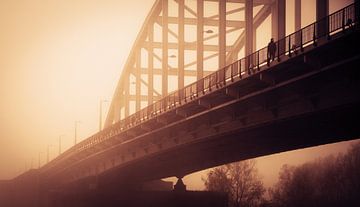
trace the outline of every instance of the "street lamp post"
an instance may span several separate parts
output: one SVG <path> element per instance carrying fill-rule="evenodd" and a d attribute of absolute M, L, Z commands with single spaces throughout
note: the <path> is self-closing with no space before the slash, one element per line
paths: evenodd
<path fill-rule="evenodd" d="M 102 129 L 102 104 L 108 101 L 106 100 L 100 100 L 100 107 L 99 111 L 100 109 L 99 120 L 99 131 L 103 130 Z"/>
<path fill-rule="evenodd" d="M 32 156 L 31 161 L 30 169 L 33 169 L 33 165 L 34 159 Z"/>
<path fill-rule="evenodd" d="M 47 148 L 47 164 L 49 161 L 49 148 L 53 145 L 49 145 L 48 143 Z"/>
<path fill-rule="evenodd" d="M 77 143 L 77 128 L 78 124 L 82 123 L 79 121 L 75 121 L 75 128 L 74 141 L 74 145 L 78 144 Z"/>
<path fill-rule="evenodd" d="M 59 138 L 59 156 L 61 153 L 61 138 L 65 135 L 60 135 Z"/>
<path fill-rule="evenodd" d="M 40 168 L 41 164 L 41 153 L 43 152 L 39 152 L 38 155 L 38 168 Z"/>

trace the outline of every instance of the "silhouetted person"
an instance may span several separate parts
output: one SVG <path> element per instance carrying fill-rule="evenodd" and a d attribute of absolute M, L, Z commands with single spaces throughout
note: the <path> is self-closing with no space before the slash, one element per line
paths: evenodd
<path fill-rule="evenodd" d="M 292 51 L 296 56 L 298 52 L 295 44 L 293 44 L 292 47 Z"/>
<path fill-rule="evenodd" d="M 274 61 L 275 57 L 276 49 L 276 45 L 273 38 L 271 38 L 271 40 L 268 45 L 267 50 L 267 64 L 270 65 L 270 60 L 273 61 Z"/>
<path fill-rule="evenodd" d="M 354 27 L 353 26 L 353 22 L 351 18 L 348 18 L 346 23 L 346 27 L 347 26 L 350 28 Z"/>

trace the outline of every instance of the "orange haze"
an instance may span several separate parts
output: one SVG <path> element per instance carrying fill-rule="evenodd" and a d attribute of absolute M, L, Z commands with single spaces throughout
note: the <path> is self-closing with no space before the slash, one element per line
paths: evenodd
<path fill-rule="evenodd" d="M 62 134 L 62 152 L 74 143 L 74 124 L 76 120 L 82 121 L 78 126 L 78 141 L 84 139 L 98 130 L 99 116 L 99 100 L 105 99 L 110 101 L 128 54 L 146 16 L 155 0 L 128 1 L 122 0 L 63 0 L 59 1 L 39 0 L 0 0 L 0 164 L 0 179 L 10 179 L 32 167 L 37 169 L 39 153 L 41 165 L 46 162 L 46 152 L 49 144 L 50 160 L 58 154 L 58 138 Z M 283 162 L 296 164 L 328 153 L 344 151 L 350 143 L 342 143 L 325 147 L 279 154 L 258 159 L 259 168 L 262 174 L 267 168 L 272 168 L 265 177 L 270 184 L 276 178 L 278 170 Z M 316 0 L 303 0 L 302 15 L 303 13 L 302 26 L 314 21 L 315 13 L 314 6 Z M 287 33 L 293 32 L 294 28 L 293 9 L 294 0 L 287 0 Z M 199 173 L 195 176 L 187 176 L 187 185 L 195 189 L 203 188 Z M 352 2 L 348 0 L 330 0 L 330 13 Z M 258 32 L 258 46 L 264 46 L 269 38 L 268 33 Z M 105 113 L 109 103 L 104 103 Z M 266 30 L 268 26 L 264 25 L 262 29 Z"/>

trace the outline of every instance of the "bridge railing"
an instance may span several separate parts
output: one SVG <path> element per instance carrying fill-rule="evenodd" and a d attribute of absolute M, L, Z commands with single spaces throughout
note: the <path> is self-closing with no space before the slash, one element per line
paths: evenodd
<path fill-rule="evenodd" d="M 73 147 L 54 160 L 60 159 L 72 153 L 76 153 L 89 148 L 114 136 L 130 128 L 135 126 L 186 103 L 222 87 L 231 82 L 236 78 L 242 79 L 251 75 L 260 70 L 261 67 L 267 65 L 269 60 L 268 56 L 267 47 L 261 49 L 231 64 L 226 66 L 203 78 L 187 86 L 172 93 L 158 101 L 116 123 L 100 132 L 97 133 Z M 296 54 L 303 51 L 303 48 L 312 44 L 316 46 L 318 40 L 326 37 L 325 40 L 330 40 L 332 35 L 358 25 L 359 15 L 359 3 L 354 3 L 344 8 L 285 37 L 275 42 L 277 50 L 276 55 L 279 62 L 283 56 L 287 56 L 291 57 L 294 53 Z M 124 137 L 121 141 L 127 141 Z"/>

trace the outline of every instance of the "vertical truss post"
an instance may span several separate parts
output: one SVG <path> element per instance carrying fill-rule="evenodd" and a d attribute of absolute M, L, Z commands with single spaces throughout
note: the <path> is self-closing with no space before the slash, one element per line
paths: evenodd
<path fill-rule="evenodd" d="M 202 0 L 197 0 L 197 49 L 197 80 L 200 80 L 203 76 L 203 57 L 204 53 L 203 52 L 204 48 L 203 47 L 204 43 L 203 39 L 204 31 L 204 17 L 203 19 L 204 11 L 204 1 Z"/>
<path fill-rule="evenodd" d="M 320 39 L 326 38 L 329 29 L 328 26 L 328 21 L 325 19 L 323 18 L 327 17 L 327 16 L 329 12 L 329 5 L 328 0 L 316 0 L 316 21 L 320 21 L 317 24 L 317 26 L 316 31 L 317 29 L 316 37 L 323 37 Z M 321 21 L 319 20 L 323 20 Z"/>
<path fill-rule="evenodd" d="M 301 0 L 295 0 L 295 31 L 297 31 L 301 29 Z"/>
<path fill-rule="evenodd" d="M 129 77 L 130 79 L 129 73 L 126 73 L 125 78 L 126 76 L 124 83 L 124 105 L 125 117 L 128 117 L 129 115 L 129 80 L 130 82 Z"/>
<path fill-rule="evenodd" d="M 301 0 L 295 0 L 295 31 L 299 31 L 301 28 Z M 296 33 L 295 38 L 296 47 L 299 47 L 301 44 L 301 38 L 300 33 Z"/>
<path fill-rule="evenodd" d="M 162 0 L 162 96 L 164 97 L 167 95 L 168 91 L 168 0 Z"/>
<path fill-rule="evenodd" d="M 250 55 L 253 51 L 253 0 L 247 0 L 249 1 L 245 1 L 245 56 Z"/>
<path fill-rule="evenodd" d="M 141 98 L 140 100 L 141 94 L 141 83 L 140 78 L 141 80 L 141 75 L 140 70 L 141 72 L 141 48 L 138 48 L 135 55 L 135 62 L 136 66 L 135 70 L 136 84 L 136 111 L 138 111 L 140 110 L 141 102 Z"/>
<path fill-rule="evenodd" d="M 220 0 L 219 3 L 219 45 L 219 68 L 221 68 L 225 66 L 226 64 L 226 0 Z"/>
<path fill-rule="evenodd" d="M 153 86 L 154 88 L 153 79 L 153 57 L 153 42 L 154 28 L 152 22 L 148 27 L 148 39 L 149 43 L 148 46 L 148 105 L 151 105 L 153 102 Z"/>
<path fill-rule="evenodd" d="M 112 123 L 117 122 L 119 122 L 121 118 L 121 107 L 120 103 L 121 104 L 119 99 L 115 99 L 117 100 L 114 100 L 114 109 L 113 114 L 114 112 L 113 116 L 114 118 L 112 122 Z M 105 126 L 107 125 L 105 122 Z M 111 113 L 110 110 L 109 113 Z"/>
<path fill-rule="evenodd" d="M 254 25 L 253 27 L 253 32 L 252 30 L 253 37 L 252 35 L 253 42 L 252 40 L 253 44 L 252 45 L 253 51 L 256 51 L 257 50 L 256 46 L 257 44 L 256 43 L 257 39 L 256 34 L 256 29 L 257 29 Z"/>
<path fill-rule="evenodd" d="M 278 38 L 279 40 L 285 37 L 286 29 L 286 4 L 285 0 L 279 0 L 275 1 L 277 2 L 278 24 L 278 29 L 277 27 L 278 33 Z"/>
<path fill-rule="evenodd" d="M 245 56 L 246 56 L 250 55 L 253 51 L 253 0 L 247 0 L 249 1 L 245 1 Z M 251 58 L 251 57 L 245 59 L 245 67 L 248 73 L 249 75 L 250 73 L 250 69 L 253 62 Z"/>
<path fill-rule="evenodd" d="M 286 24 L 285 19 L 285 13 L 286 7 L 285 0 L 276 0 L 271 9 L 272 19 L 272 36 L 275 40 L 276 41 L 281 39 L 285 37 L 285 32 L 286 32 L 285 28 Z"/>
<path fill-rule="evenodd" d="M 278 52 L 278 61 L 280 61 L 280 56 L 285 52 L 286 46 L 286 40 L 284 39 L 286 31 L 286 5 L 285 0 L 278 0 L 276 1 L 277 19 L 277 37 L 279 42 L 277 50 Z"/>
<path fill-rule="evenodd" d="M 276 42 L 279 38 L 278 37 L 278 13 L 277 4 L 275 1 L 271 7 L 271 23 L 272 39 L 273 37 Z"/>
<path fill-rule="evenodd" d="M 180 89 L 184 87 L 184 42 L 184 29 L 185 7 L 184 0 L 178 0 L 178 89 Z"/>

